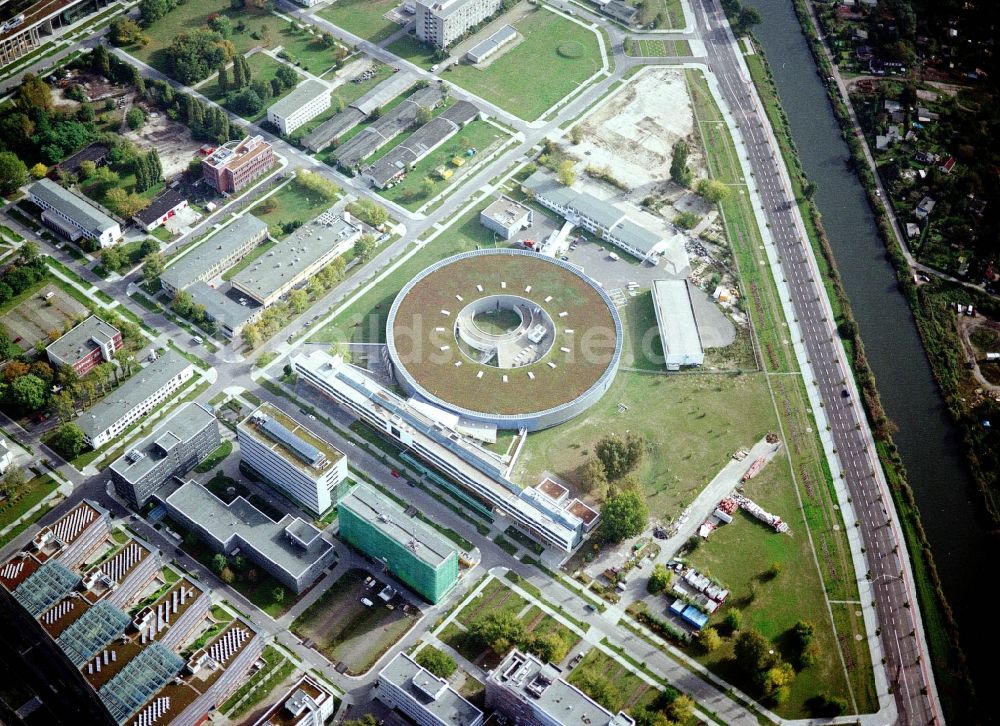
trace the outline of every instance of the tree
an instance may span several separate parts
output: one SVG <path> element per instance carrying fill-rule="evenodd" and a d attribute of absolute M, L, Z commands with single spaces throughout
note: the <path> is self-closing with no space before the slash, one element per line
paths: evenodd
<path fill-rule="evenodd" d="M 18 378 L 11 383 L 9 391 L 13 403 L 23 411 L 36 411 L 46 404 L 48 387 L 45 381 L 35 375 L 29 373 Z"/>
<path fill-rule="evenodd" d="M 779 662 L 763 672 L 760 678 L 761 691 L 766 695 L 772 696 L 781 689 L 789 687 L 795 678 L 795 672 L 791 664 L 784 662 Z"/>
<path fill-rule="evenodd" d="M 429 177 L 424 177 L 420 183 L 420 189 L 419 193 L 421 198 L 429 198 L 434 194 L 436 187 L 434 180 Z"/>
<path fill-rule="evenodd" d="M 372 714 L 367 714 L 360 719 L 354 720 L 348 720 L 343 722 L 343 726 L 377 726 L 378 722 Z"/>
<path fill-rule="evenodd" d="M 730 609 L 723 620 L 723 624 L 730 634 L 732 634 L 740 630 L 742 626 L 742 612 L 737 609 Z"/>
<path fill-rule="evenodd" d="M 577 176 L 574 167 L 574 163 L 570 160 L 566 159 L 560 163 L 558 171 L 558 180 L 565 186 L 572 186 L 576 181 Z"/>
<path fill-rule="evenodd" d="M 355 241 L 353 249 L 354 255 L 362 264 L 370 260 L 374 253 L 375 249 L 375 243 L 374 238 L 370 235 L 364 234 Z"/>
<path fill-rule="evenodd" d="M 387 210 L 382 206 L 367 198 L 361 198 L 358 201 L 347 206 L 347 211 L 351 214 L 357 217 L 370 226 L 377 228 L 386 223 L 389 217 Z"/>
<path fill-rule="evenodd" d="M 233 571 L 230 567 L 226 566 L 221 571 L 219 574 L 220 578 L 224 583 L 228 584 L 232 584 L 236 579 L 235 573 Z"/>
<path fill-rule="evenodd" d="M 728 198 L 731 192 L 728 186 L 718 180 L 710 179 L 700 179 L 696 185 L 696 192 L 708 202 L 714 204 L 720 203 Z"/>
<path fill-rule="evenodd" d="M 658 562 L 654 567 L 647 583 L 647 591 L 655 595 L 664 592 L 671 582 L 673 573 L 664 565 Z"/>
<path fill-rule="evenodd" d="M 454 673 L 457 668 L 457 664 L 454 659 L 445 653 L 432 646 L 426 646 L 417 653 L 415 659 L 418 664 L 435 675 L 441 678 L 448 678 Z"/>
<path fill-rule="evenodd" d="M 424 106 L 420 106 L 417 110 L 414 123 L 418 127 L 430 122 L 434 116 L 431 108 Z"/>
<path fill-rule="evenodd" d="M 293 310 L 297 313 L 303 313 L 309 306 L 309 302 L 308 295 L 304 289 L 295 289 L 289 295 L 289 302 Z"/>
<path fill-rule="evenodd" d="M 125 263 L 125 258 L 120 248 L 116 247 L 109 247 L 102 250 L 100 255 L 101 263 L 105 269 L 117 272 Z"/>
<path fill-rule="evenodd" d="M 27 183 L 28 177 L 28 171 L 26 166 L 22 160 L 14 153 L 9 151 L 0 152 L 0 193 L 7 195 L 14 193 L 17 189 Z"/>
<path fill-rule="evenodd" d="M 156 280 L 164 270 L 165 264 L 163 256 L 159 252 L 155 252 L 146 257 L 142 270 L 144 279 L 148 282 L 152 282 Z"/>
<path fill-rule="evenodd" d="M 81 453 L 85 446 L 84 434 L 80 428 L 74 423 L 68 422 L 62 424 L 56 431 L 50 442 L 51 446 L 65 458 L 69 460 L 73 459 Z M 65 395 L 61 393 L 58 395 Z"/>
<path fill-rule="evenodd" d="M 228 560 L 225 554 L 217 553 L 211 558 L 211 568 L 216 574 L 220 574 L 228 565 Z"/>
<path fill-rule="evenodd" d="M 260 331 L 256 324 L 251 323 L 244 327 L 241 336 L 243 342 L 246 347 L 251 350 L 257 347 L 260 343 L 262 339 Z"/>
<path fill-rule="evenodd" d="M 48 84 L 33 74 L 27 73 L 23 78 L 16 96 L 18 107 L 30 114 L 37 109 L 49 110 L 52 104 L 51 89 Z"/>
<path fill-rule="evenodd" d="M 135 192 L 128 193 L 123 189 L 118 186 L 109 190 L 105 196 L 106 205 L 116 214 L 125 219 L 130 219 L 148 206 L 150 202 Z"/>
<path fill-rule="evenodd" d="M 570 131 L 570 139 L 574 145 L 578 145 L 583 140 L 584 136 L 584 130 L 582 126 L 578 124 L 572 127 Z"/>
<path fill-rule="evenodd" d="M 809 182 L 804 185 L 803 190 L 803 197 L 807 200 L 811 200 L 814 196 L 817 190 L 817 185 L 813 182 Z"/>
<path fill-rule="evenodd" d="M 636 536 L 644 530 L 648 521 L 648 510 L 642 498 L 634 491 L 628 490 L 611 497 L 605 504 L 602 510 L 601 534 L 604 540 L 610 542 L 620 542 L 627 538 Z"/>
<path fill-rule="evenodd" d="M 0 139 L 4 140 L 9 147 L 16 147 L 16 145 L 28 143 L 35 132 L 35 124 L 29 116 L 23 112 L 15 111 L 0 118 Z"/>
<path fill-rule="evenodd" d="M 331 202 L 335 201 L 339 197 L 340 191 L 336 184 L 320 174 L 306 169 L 297 169 L 295 177 L 295 182 L 306 190 L 318 194 L 324 201 Z"/>
<path fill-rule="evenodd" d="M 254 79 L 250 84 L 250 88 L 265 102 L 273 96 L 273 86 L 268 82 L 262 79 Z"/>
<path fill-rule="evenodd" d="M 551 632 L 532 637 L 526 645 L 526 649 L 535 654 L 544 661 L 551 663 L 558 663 L 568 654 L 568 647 L 564 639 L 555 632 Z"/>
<path fill-rule="evenodd" d="M 137 23 L 127 16 L 118 16 L 111 23 L 109 29 L 109 34 L 111 42 L 116 46 L 131 45 L 137 43 L 142 43 L 145 38 L 140 27 Z"/>
<path fill-rule="evenodd" d="M 591 458 L 585 465 L 582 473 L 583 483 L 588 493 L 598 495 L 606 490 L 608 483 L 607 474 L 603 465 L 600 460 L 596 458 Z"/>
<path fill-rule="evenodd" d="M 737 18 L 735 29 L 737 35 L 744 35 L 748 33 L 754 25 L 762 23 L 762 17 L 759 11 L 755 8 L 749 5 L 745 5 L 740 8 Z"/>
<path fill-rule="evenodd" d="M 234 112 L 244 116 L 253 116 L 259 113 L 263 109 L 264 103 L 259 94 L 255 90 L 245 87 L 235 92 L 230 93 L 226 100 L 226 106 Z"/>
<path fill-rule="evenodd" d="M 701 631 L 699 638 L 700 645 L 706 653 L 711 653 L 718 649 L 722 643 L 722 639 L 717 630 L 711 626 Z"/>
<path fill-rule="evenodd" d="M 693 714 L 694 702 L 690 697 L 684 694 L 678 694 L 670 703 L 667 707 L 667 714 L 670 719 L 677 723 L 685 723 L 691 720 Z"/>
<path fill-rule="evenodd" d="M 32 167 L 30 171 L 31 175 L 36 179 L 40 179 L 46 176 L 48 172 L 48 167 L 40 162 Z"/>
<path fill-rule="evenodd" d="M 282 64 L 275 74 L 275 79 L 278 80 L 283 88 L 292 88 L 298 83 L 299 77 L 297 73 L 288 65 Z"/>
<path fill-rule="evenodd" d="M 234 29 L 232 22 L 228 16 L 215 14 L 209 21 L 208 24 L 211 29 L 219 34 L 222 38 L 227 39 L 231 38 Z"/>
<path fill-rule="evenodd" d="M 787 642 L 796 666 L 800 669 L 807 667 L 815 662 L 818 656 L 818 649 L 814 641 L 815 626 L 809 621 L 799 621 L 787 632 Z"/>
<path fill-rule="evenodd" d="M 102 42 L 96 46 L 92 52 L 90 58 L 91 66 L 92 70 L 108 79 L 112 77 L 110 58 L 107 48 Z"/>
<path fill-rule="evenodd" d="M 734 641 L 734 653 L 737 664 L 746 675 L 756 678 L 759 674 L 777 665 L 779 659 L 775 652 L 771 642 L 757 631 L 752 629 L 741 631 Z"/>
<path fill-rule="evenodd" d="M 176 0 L 141 0 L 139 5 L 141 17 L 144 24 L 148 26 L 165 15 L 176 7 Z"/>
<path fill-rule="evenodd" d="M 75 414 L 76 408 L 75 402 L 73 398 L 66 390 L 63 390 L 53 396 L 51 400 L 51 408 L 53 413 L 60 421 L 67 422 L 71 420 Z"/>
<path fill-rule="evenodd" d="M 480 643 L 491 648 L 497 655 L 504 655 L 511 647 L 519 644 L 524 640 L 525 632 L 524 624 L 512 613 L 500 611 L 496 611 L 485 615 L 474 621 L 469 628 L 469 635 Z"/>
<path fill-rule="evenodd" d="M 167 59 L 173 75 L 184 84 L 190 85 L 204 79 L 226 59 L 226 52 L 220 43 L 221 37 L 215 32 L 199 29 L 190 32 L 178 34 L 173 40 L 166 52 Z"/>
<path fill-rule="evenodd" d="M 684 140 L 679 140 L 673 145 L 670 173 L 672 181 L 681 186 L 686 187 L 690 186 L 692 174 L 687 165 L 689 150 L 688 144 Z"/>
<path fill-rule="evenodd" d="M 141 127 L 146 119 L 142 109 L 136 106 L 132 106 L 126 114 L 125 120 L 131 130 L 135 130 Z"/>
<path fill-rule="evenodd" d="M 607 436 L 598 441 L 595 447 L 595 452 L 598 459 L 602 464 L 607 477 L 611 481 L 616 481 L 635 469 L 641 460 L 644 452 L 645 442 L 642 437 L 628 432 L 625 437 Z"/>
<path fill-rule="evenodd" d="M 285 589 L 281 586 L 275 586 L 272 591 L 272 598 L 274 602 L 279 603 L 283 601 L 285 597 Z"/>

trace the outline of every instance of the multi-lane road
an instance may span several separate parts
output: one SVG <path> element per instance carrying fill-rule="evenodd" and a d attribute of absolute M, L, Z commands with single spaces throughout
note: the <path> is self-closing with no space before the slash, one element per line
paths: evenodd
<path fill-rule="evenodd" d="M 892 500 L 876 455 L 871 435 L 834 322 L 826 292 L 798 212 L 782 158 L 757 95 L 748 78 L 738 48 L 716 0 L 701 0 L 702 38 L 706 45 L 708 67 L 712 70 L 745 143 L 745 151 L 781 265 L 777 274 L 784 278 L 808 357 L 808 366 L 817 385 L 845 483 L 851 495 L 853 511 L 844 512 L 847 527 L 853 526 L 855 516 L 864 546 L 867 571 L 881 635 L 881 649 L 886 659 L 887 678 L 894 698 L 897 723 L 927 724 L 943 721 L 930 668 L 904 540 L 893 511 Z"/>

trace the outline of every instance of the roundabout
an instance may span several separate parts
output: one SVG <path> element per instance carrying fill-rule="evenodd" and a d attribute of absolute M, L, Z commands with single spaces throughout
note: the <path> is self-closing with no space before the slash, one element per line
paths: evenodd
<path fill-rule="evenodd" d="M 472 421 L 509 429 L 539 430 L 565 422 L 592 406 L 611 385 L 620 361 L 623 337 L 622 325 L 614 304 L 598 285 L 571 265 L 525 250 L 499 249 L 463 253 L 433 264 L 408 283 L 394 300 L 387 319 L 386 342 L 396 378 L 406 392 Z"/>

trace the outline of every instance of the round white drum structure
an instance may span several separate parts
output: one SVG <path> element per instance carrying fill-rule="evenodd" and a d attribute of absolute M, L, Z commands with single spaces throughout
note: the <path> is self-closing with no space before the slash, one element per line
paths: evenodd
<path fill-rule="evenodd" d="M 386 342 L 397 380 L 406 392 L 469 420 L 508 429 L 539 430 L 565 422 L 589 408 L 608 390 L 617 372 L 623 345 L 622 323 L 612 300 L 596 283 L 570 264 L 525 250 L 498 249 L 461 253 L 428 267 L 402 289 L 394 301 L 387 318 Z"/>

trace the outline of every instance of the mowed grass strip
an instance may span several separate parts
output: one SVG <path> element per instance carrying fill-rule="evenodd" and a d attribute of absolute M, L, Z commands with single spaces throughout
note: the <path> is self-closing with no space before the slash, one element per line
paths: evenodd
<path fill-rule="evenodd" d="M 271 229 L 275 229 L 285 223 L 296 221 L 304 224 L 314 218 L 334 204 L 314 193 L 306 191 L 293 180 L 251 209 L 250 213 L 265 222 Z M 275 236 L 280 239 L 285 234 L 281 233 Z"/>
<path fill-rule="evenodd" d="M 398 0 L 336 0 L 335 2 L 318 13 L 320 17 L 357 36 L 374 43 L 383 41 L 401 29 L 399 25 L 385 18 L 385 14 L 399 5 Z"/>
<path fill-rule="evenodd" d="M 533 121 L 603 67 L 597 35 L 589 29 L 549 11 L 537 8 L 514 25 L 524 40 L 482 69 L 464 63 L 452 66 L 443 74 L 443 78 L 525 120 Z"/>

